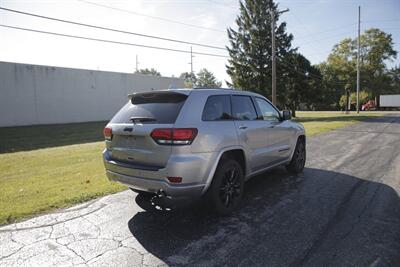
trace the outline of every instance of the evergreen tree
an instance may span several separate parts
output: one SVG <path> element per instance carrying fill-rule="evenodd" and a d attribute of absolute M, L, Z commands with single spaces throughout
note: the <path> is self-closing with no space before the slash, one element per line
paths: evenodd
<path fill-rule="evenodd" d="M 271 12 L 274 12 L 276 20 L 279 20 L 278 5 L 272 0 L 244 0 L 240 2 L 240 13 L 236 19 L 237 29 L 228 28 L 228 36 L 230 44 L 227 48 L 230 56 L 227 67 L 227 72 L 233 82 L 229 85 L 233 87 L 253 91 L 259 93 L 271 98 Z M 286 33 L 286 23 L 277 23 L 277 28 L 275 29 L 276 47 L 276 56 L 280 61 L 285 62 L 289 55 L 295 50 L 291 48 L 292 35 Z M 278 102 L 284 98 L 285 83 L 286 76 L 284 74 L 288 72 L 290 66 L 277 62 L 277 82 Z"/>
<path fill-rule="evenodd" d="M 308 109 L 313 109 L 318 108 L 321 101 L 322 101 L 321 92 L 322 81 L 321 80 L 321 74 L 315 66 L 312 66 L 309 60 L 299 53 L 293 53 L 288 59 L 291 67 L 290 72 L 287 72 L 285 84 L 286 89 L 283 96 L 281 93 L 281 98 L 279 102 L 284 104 L 284 106 L 292 111 L 292 117 L 296 116 L 295 110 L 299 108 L 301 103 L 306 105 Z"/>

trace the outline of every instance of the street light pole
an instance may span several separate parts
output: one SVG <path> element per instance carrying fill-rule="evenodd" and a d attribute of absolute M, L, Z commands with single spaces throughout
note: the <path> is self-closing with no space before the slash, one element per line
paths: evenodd
<path fill-rule="evenodd" d="M 275 16 L 275 12 L 273 11 L 271 11 L 271 29 L 272 49 L 272 54 L 271 52 L 272 60 L 272 102 L 275 106 L 277 104 L 276 95 L 276 53 L 275 34 L 275 29 L 276 25 Z M 281 14 L 289 11 L 289 9 L 288 9 L 281 11 L 277 12 L 277 14 Z"/>

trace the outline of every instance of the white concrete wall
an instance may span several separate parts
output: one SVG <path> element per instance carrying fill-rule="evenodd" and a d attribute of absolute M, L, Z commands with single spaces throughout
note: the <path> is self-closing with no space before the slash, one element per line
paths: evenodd
<path fill-rule="evenodd" d="M 127 101 L 127 95 L 134 92 L 147 91 L 153 89 L 182 88 L 184 84 L 182 79 L 123 73 L 64 68 L 24 64 L 0 62 L 0 127 L 9 126 L 79 122 L 109 120 Z"/>

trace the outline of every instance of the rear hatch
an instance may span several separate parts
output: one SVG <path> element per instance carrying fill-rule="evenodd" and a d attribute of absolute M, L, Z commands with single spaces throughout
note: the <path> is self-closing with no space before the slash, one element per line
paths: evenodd
<path fill-rule="evenodd" d="M 107 147 L 109 150 L 111 159 L 127 163 L 136 168 L 151 169 L 155 170 L 165 167 L 170 156 L 172 147 L 168 145 L 161 145 L 156 143 L 151 136 L 151 132 L 157 128 L 173 128 L 180 111 L 188 96 L 187 94 L 174 91 L 155 91 L 153 92 L 139 93 L 132 95 L 130 100 L 114 117 L 110 122 L 108 127 L 112 127 L 112 137 L 111 141 L 107 141 Z"/>

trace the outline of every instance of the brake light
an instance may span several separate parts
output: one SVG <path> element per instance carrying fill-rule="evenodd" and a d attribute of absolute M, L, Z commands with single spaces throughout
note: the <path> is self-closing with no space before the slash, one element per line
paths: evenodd
<path fill-rule="evenodd" d="M 112 128 L 108 127 L 105 127 L 103 131 L 103 134 L 106 140 L 111 140 L 112 138 Z"/>
<path fill-rule="evenodd" d="M 151 134 L 151 136 L 155 142 L 161 145 L 188 145 L 192 143 L 196 136 L 198 132 L 199 131 L 195 128 L 161 128 L 157 129 L 154 129 Z"/>
<path fill-rule="evenodd" d="M 170 181 L 168 182 L 175 183 L 181 183 L 182 181 L 182 177 L 168 177 L 166 178 Z"/>

